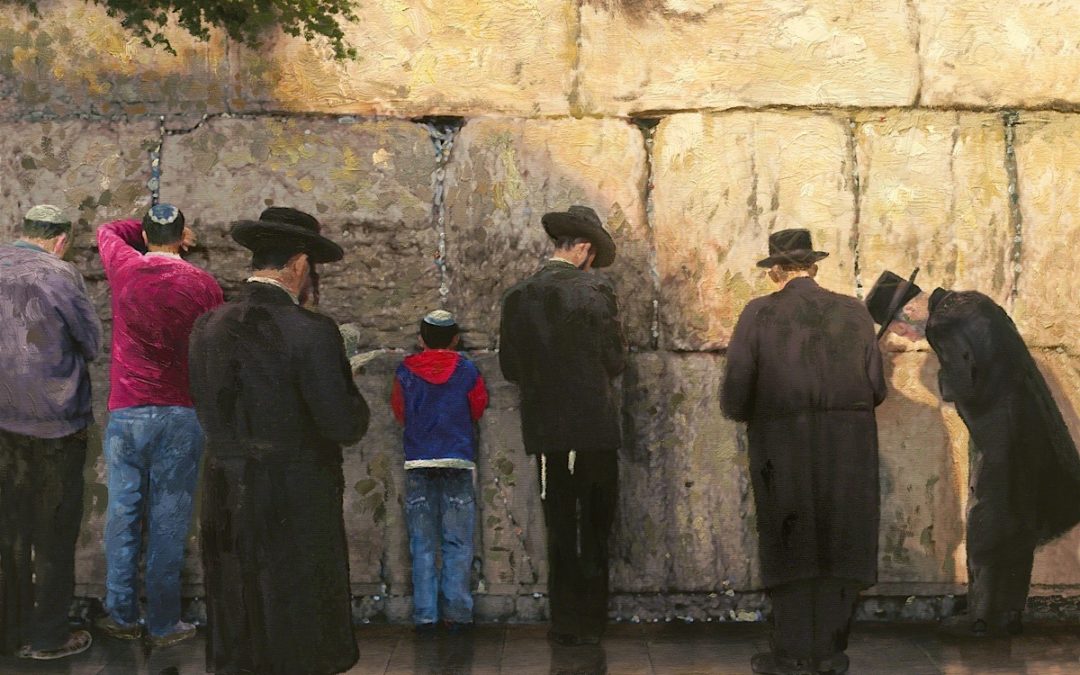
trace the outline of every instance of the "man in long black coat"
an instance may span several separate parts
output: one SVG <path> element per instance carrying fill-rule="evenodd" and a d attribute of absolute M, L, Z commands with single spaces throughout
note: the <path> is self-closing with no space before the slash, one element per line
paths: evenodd
<path fill-rule="evenodd" d="M 299 300 L 311 292 L 310 264 L 341 260 L 342 248 L 317 234 L 317 222 L 310 215 L 288 209 L 276 209 L 257 220 L 234 224 L 231 236 L 253 252 L 253 273 L 236 298 L 198 319 L 190 342 L 190 381 L 196 409 L 207 438 L 202 494 L 201 529 L 208 615 L 207 670 L 218 673 L 255 672 L 287 675 L 343 672 L 359 659 L 352 628 L 348 562 L 342 510 L 343 482 L 341 445 L 359 440 L 368 427 L 369 409 L 354 384 L 339 330 L 332 319 L 299 306 Z"/>
<path fill-rule="evenodd" d="M 755 673 L 846 672 L 847 633 L 859 590 L 876 582 L 879 515 L 878 443 L 875 410 L 887 393 L 871 316 L 857 299 L 825 290 L 815 283 L 816 261 L 828 254 L 813 250 L 808 230 L 783 230 L 769 237 L 770 256 L 758 263 L 782 289 L 751 301 L 741 314 L 729 344 L 721 403 L 727 417 L 747 423 L 751 476 L 756 506 L 763 584 L 769 591 L 773 607 L 772 653 L 755 655 L 752 664 Z"/>
<path fill-rule="evenodd" d="M 908 281 L 886 270 L 866 298 L 869 310 L 881 327 L 911 341 L 925 337 L 940 361 L 939 388 L 943 399 L 954 403 L 970 434 L 971 470 L 967 522 L 967 547 L 969 578 L 968 610 L 963 630 L 976 637 L 1003 629 L 1012 634 L 1021 633 L 1035 547 L 1056 538 L 1080 522 L 1080 459 L 1057 405 L 1015 325 L 1004 310 L 984 294 L 972 291 L 955 292 L 937 288 L 929 296 L 914 284 L 914 273 Z"/>
<path fill-rule="evenodd" d="M 613 290 L 603 279 L 586 272 L 592 267 L 606 267 L 614 261 L 616 247 L 594 210 L 574 205 L 566 212 L 547 213 L 541 221 L 555 244 L 555 254 L 540 270 L 511 288 L 503 298 L 500 334 L 499 362 L 505 378 L 520 385 L 522 430 L 526 453 L 537 456 L 547 533 L 551 638 L 562 644 L 597 643 L 607 620 L 608 581 L 608 540 L 617 498 L 617 451 L 621 444 L 621 428 L 613 380 L 624 368 L 626 349 Z"/>

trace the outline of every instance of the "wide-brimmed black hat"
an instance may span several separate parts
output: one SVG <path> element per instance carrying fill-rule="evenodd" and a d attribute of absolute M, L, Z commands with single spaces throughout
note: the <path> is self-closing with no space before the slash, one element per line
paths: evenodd
<path fill-rule="evenodd" d="M 565 236 L 587 238 L 596 250 L 596 255 L 592 266 L 598 268 L 610 266 L 614 262 L 616 249 L 614 241 L 603 225 L 599 217 L 593 209 L 585 206 L 574 205 L 564 212 L 548 212 L 542 218 L 542 223 L 547 234 L 554 240 Z"/>
<path fill-rule="evenodd" d="M 757 262 L 757 266 L 767 268 L 780 264 L 810 264 L 829 256 L 827 252 L 813 250 L 810 231 L 806 229 L 785 229 L 770 234 L 768 242 L 769 256 Z"/>
<path fill-rule="evenodd" d="M 283 250 L 298 253 L 307 253 L 310 263 L 324 263 L 337 261 L 343 258 L 344 251 L 338 244 L 319 234 L 320 226 L 318 220 L 309 214 L 295 209 L 284 207 L 270 207 L 262 212 L 258 220 L 241 220 L 234 223 L 230 232 L 235 241 L 254 252 L 261 252 Z"/>
<path fill-rule="evenodd" d="M 865 302 L 868 310 L 875 322 L 881 326 L 877 338 L 881 338 L 900 309 L 923 291 L 914 282 L 919 269 L 917 266 L 907 280 L 888 270 L 884 271 L 879 277 L 866 297 Z"/>

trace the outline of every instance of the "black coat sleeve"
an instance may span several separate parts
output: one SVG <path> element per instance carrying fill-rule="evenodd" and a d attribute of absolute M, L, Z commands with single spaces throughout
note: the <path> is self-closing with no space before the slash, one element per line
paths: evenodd
<path fill-rule="evenodd" d="M 725 415 L 732 420 L 746 422 L 753 416 L 754 394 L 756 386 L 758 349 L 756 331 L 756 305 L 752 303 L 743 310 L 739 318 L 727 349 L 727 360 L 721 394 L 721 407 Z"/>
<path fill-rule="evenodd" d="M 512 290 L 504 296 L 500 321 L 499 344 L 499 360 L 500 368 L 504 378 L 509 381 L 515 383 L 520 382 L 521 374 L 519 351 L 520 347 L 514 333 L 514 327 L 518 319 L 519 305 L 519 294 Z"/>
<path fill-rule="evenodd" d="M 887 395 L 887 385 L 884 374 L 883 361 L 880 349 L 880 345 L 876 338 L 873 321 L 867 316 L 867 343 L 866 364 L 867 374 L 872 387 L 875 407 L 880 405 L 885 399 Z"/>
<path fill-rule="evenodd" d="M 592 311 L 596 321 L 595 329 L 600 338 L 601 356 L 605 370 L 609 377 L 614 377 L 622 373 L 626 366 L 626 343 L 622 327 L 618 315 L 618 303 L 613 289 L 606 284 L 600 284 L 597 301 Z"/>
<path fill-rule="evenodd" d="M 301 395 L 321 435 L 326 438 L 342 444 L 352 443 L 360 439 L 367 431 L 370 417 L 369 407 L 355 385 L 340 332 L 332 320 L 327 317 L 319 317 L 317 328 L 310 331 L 310 339 L 305 342 L 301 355 L 303 376 L 300 381 Z"/>

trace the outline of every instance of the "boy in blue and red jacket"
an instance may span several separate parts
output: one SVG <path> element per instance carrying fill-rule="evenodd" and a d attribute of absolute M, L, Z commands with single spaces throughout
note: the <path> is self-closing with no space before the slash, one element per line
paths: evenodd
<path fill-rule="evenodd" d="M 405 512 L 410 542 L 414 596 L 414 623 L 421 632 L 436 627 L 441 596 L 444 623 L 451 629 L 471 624 L 473 603 L 470 586 L 475 510 L 473 479 L 476 442 L 475 425 L 489 402 L 484 381 L 474 364 L 455 350 L 459 340 L 459 329 L 451 313 L 438 309 L 426 315 L 420 324 L 420 340 L 423 351 L 405 358 L 397 369 L 390 402 L 396 418 L 404 427 L 406 482 Z M 442 574 L 437 578 L 435 558 L 441 542 Z"/>

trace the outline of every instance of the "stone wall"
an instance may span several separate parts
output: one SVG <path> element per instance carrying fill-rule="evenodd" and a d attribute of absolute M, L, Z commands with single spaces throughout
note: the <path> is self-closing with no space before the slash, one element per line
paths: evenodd
<path fill-rule="evenodd" d="M 610 269 L 633 352 L 622 386 L 626 442 L 620 464 L 621 497 L 613 545 L 614 614 L 623 618 L 756 619 L 762 615 L 753 510 L 741 428 L 720 417 L 717 398 L 727 340 L 744 303 L 770 288 L 755 264 L 774 229 L 806 226 L 826 251 L 819 278 L 827 288 L 859 296 L 884 266 L 903 273 L 918 264 L 924 285 L 983 290 L 1007 307 L 1029 343 L 1080 440 L 1080 347 L 1072 270 L 1080 200 L 1077 165 L 1080 10 L 1064 0 L 1037 3 L 909 0 L 525 0 L 470 1 L 370 0 L 348 35 L 362 55 L 356 62 L 334 63 L 325 46 L 273 35 L 261 51 L 244 49 L 215 34 L 205 43 L 170 30 L 177 57 L 142 47 L 101 10 L 77 0 L 49 0 L 40 19 L 8 6 L 0 20 L 0 238 L 9 239 L 24 210 L 38 201 L 62 204 L 79 220 L 75 258 L 109 329 L 109 292 L 93 245 L 92 226 L 113 217 L 140 215 L 155 197 L 180 205 L 202 237 L 191 259 L 215 274 L 229 295 L 246 274 L 247 255 L 227 238 L 228 224 L 275 204 L 310 210 L 347 252 L 345 262 L 323 268 L 323 312 L 359 327 L 364 348 L 384 350 L 357 379 L 374 412 L 371 432 L 345 453 L 346 513 L 357 615 L 402 620 L 409 615 L 409 568 L 402 512 L 400 437 L 387 406 L 392 369 L 413 343 L 417 318 L 436 305 L 456 311 L 465 329 L 465 344 L 490 384 L 493 405 L 483 418 L 475 579 L 482 618 L 541 618 L 547 571 L 534 463 L 522 452 L 515 387 L 501 380 L 496 360 L 498 300 L 503 289 L 535 267 L 549 249 L 538 220 L 545 211 L 583 202 L 597 209 L 618 241 L 619 261 Z M 967 435 L 953 408 L 938 398 L 935 359 L 926 346 L 886 341 L 890 397 L 879 410 L 882 498 L 878 600 L 866 613 L 917 616 L 915 609 L 889 609 L 888 596 L 935 596 L 927 612 L 943 612 L 966 581 L 963 523 L 967 489 Z M 79 547 L 79 593 L 99 596 L 104 576 L 101 536 L 107 496 L 98 442 L 87 464 L 87 509 Z M 1080 528 L 1037 553 L 1034 594 L 1080 595 Z M 105 421 L 108 354 L 93 368 L 97 419 Z M 193 536 L 185 578 L 190 596 L 200 594 L 197 542 Z"/>

